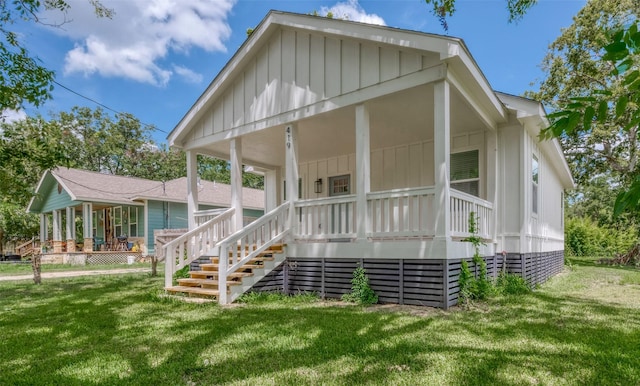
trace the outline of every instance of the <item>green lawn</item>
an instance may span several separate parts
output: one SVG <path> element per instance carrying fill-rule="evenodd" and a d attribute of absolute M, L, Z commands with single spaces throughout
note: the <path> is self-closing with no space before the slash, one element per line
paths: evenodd
<path fill-rule="evenodd" d="M 41 272 L 53 272 L 70 271 L 91 270 L 114 269 L 139 268 L 151 268 L 151 263 L 135 263 L 130 265 L 126 264 L 108 264 L 82 265 L 60 264 L 41 264 Z M 18 263 L 4 263 L 0 264 L 0 276 L 21 275 L 33 273 L 31 263 L 27 262 L 22 262 Z M 164 264 L 161 268 L 164 269 Z"/>
<path fill-rule="evenodd" d="M 211 304 L 190 304 L 159 297 L 162 280 L 144 274 L 47 280 L 40 286 L 27 282 L 0 282 L 0 384 L 78 384 L 206 385 L 215 384 L 252 385 L 382 384 L 387 385 L 541 384 L 640 385 L 640 271 L 594 265 L 585 259 L 529 296 L 498 298 L 466 310 L 443 311 L 424 308 L 355 307 L 336 303 L 310 302 L 308 297 L 284 302 L 255 303 L 224 308 Z"/>

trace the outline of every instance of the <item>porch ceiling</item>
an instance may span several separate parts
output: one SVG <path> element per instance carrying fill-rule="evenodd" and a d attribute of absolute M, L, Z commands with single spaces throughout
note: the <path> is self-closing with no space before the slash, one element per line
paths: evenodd
<path fill-rule="evenodd" d="M 368 106 L 370 115 L 371 135 L 371 148 L 375 149 L 429 140 L 433 140 L 433 85 L 424 85 L 369 101 Z M 299 162 L 303 163 L 308 161 L 355 153 L 355 106 L 348 106 L 296 122 L 299 134 Z M 284 126 L 276 126 L 242 137 L 243 164 L 269 168 L 277 166 L 283 167 L 285 163 L 285 149 Z M 477 131 L 485 128 L 477 115 L 456 89 L 451 87 L 451 135 L 468 131 Z M 229 140 L 208 146 L 204 152 L 223 158 L 228 159 L 229 149 Z"/>

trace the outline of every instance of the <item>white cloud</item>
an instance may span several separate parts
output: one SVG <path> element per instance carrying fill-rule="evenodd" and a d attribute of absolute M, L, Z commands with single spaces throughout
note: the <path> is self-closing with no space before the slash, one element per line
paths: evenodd
<path fill-rule="evenodd" d="M 5 123 L 11 123 L 22 120 L 26 119 L 27 115 L 26 114 L 23 110 L 8 110 L 8 109 L 0 112 L 0 119 Z"/>
<path fill-rule="evenodd" d="M 329 12 L 332 12 L 334 18 L 341 18 L 353 21 L 371 24 L 386 25 L 386 24 L 383 18 L 375 14 L 368 14 L 359 3 L 358 0 L 348 0 L 345 2 L 339 2 L 330 7 L 321 7 L 320 14 L 325 15 Z"/>
<path fill-rule="evenodd" d="M 200 48 L 209 51 L 227 51 L 224 42 L 229 38 L 231 31 L 227 18 L 237 0 L 134 0 L 130 1 L 102 0 L 102 4 L 114 10 L 116 15 L 111 19 L 96 19 L 88 0 L 70 0 L 70 9 L 66 19 L 72 21 L 56 31 L 77 41 L 75 47 L 66 54 L 64 70 L 65 74 L 78 73 L 89 75 L 96 73 L 110 77 L 122 77 L 141 82 L 162 86 L 168 83 L 175 71 L 187 80 L 193 82 L 199 75 L 188 69 L 170 64 L 165 65 L 160 62 L 171 52 L 187 52 L 192 48 Z M 53 22 L 61 16 L 49 13 L 45 15 Z"/>
<path fill-rule="evenodd" d="M 197 84 L 201 83 L 203 79 L 202 75 L 193 71 L 188 68 L 182 66 L 176 65 L 173 66 L 175 73 L 179 75 L 184 78 L 186 82 Z"/>

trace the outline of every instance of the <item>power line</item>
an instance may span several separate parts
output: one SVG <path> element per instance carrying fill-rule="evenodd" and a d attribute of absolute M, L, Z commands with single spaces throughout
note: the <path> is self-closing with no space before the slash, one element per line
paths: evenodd
<path fill-rule="evenodd" d="M 63 85 L 55 80 L 53 80 L 53 83 L 70 92 L 78 96 L 94 103 L 102 107 L 107 110 L 111 111 L 117 114 L 124 114 L 124 113 L 114 109 L 104 104 L 73 90 L 67 86 Z M 166 131 L 159 128 L 153 125 L 145 123 L 139 120 L 138 120 L 140 124 L 149 128 L 152 130 L 156 130 L 168 134 Z"/>

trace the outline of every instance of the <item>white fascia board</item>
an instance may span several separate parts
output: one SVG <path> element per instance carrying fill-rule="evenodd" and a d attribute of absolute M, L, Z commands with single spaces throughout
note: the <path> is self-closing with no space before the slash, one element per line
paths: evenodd
<path fill-rule="evenodd" d="M 73 200 L 76 201 L 87 202 L 98 203 L 118 205 L 140 206 L 144 206 L 143 205 L 142 203 L 138 203 L 131 200 L 121 200 L 101 199 L 97 199 L 90 197 L 78 197 Z"/>
<path fill-rule="evenodd" d="M 244 60 L 248 53 L 252 51 L 254 47 L 263 41 L 270 33 L 273 29 L 277 28 L 273 23 L 274 14 L 271 12 L 265 17 L 222 69 L 175 127 L 167 137 L 168 146 L 176 148 L 182 148 L 182 138 L 186 133 L 190 125 L 200 117 L 202 111 L 206 110 L 211 103 L 221 91 L 221 87 L 227 79 L 231 77 L 236 69 L 240 67 L 240 63 Z"/>
<path fill-rule="evenodd" d="M 61 178 L 60 178 L 52 172 L 51 174 L 55 179 L 63 188 L 69 195 L 72 201 L 81 201 L 81 199 L 76 196 L 68 187 Z"/>
<path fill-rule="evenodd" d="M 440 53 L 441 57 L 447 56 L 450 48 L 450 42 L 457 43 L 459 39 L 451 37 L 401 29 L 385 26 L 313 16 L 287 13 L 274 11 L 270 15 L 273 22 L 286 27 L 313 32 L 320 34 L 326 34 L 354 39 L 374 42 L 386 45 Z"/>
<path fill-rule="evenodd" d="M 536 114 L 534 115 L 518 110 L 517 117 L 525 129 L 539 144 L 539 145 L 552 160 L 553 167 L 559 174 L 565 189 L 575 189 L 575 184 L 571 172 L 559 142 L 557 138 L 553 138 L 549 140 L 538 141 L 538 137 L 541 130 L 548 127 L 549 123 L 545 115 L 541 116 Z M 540 110 L 544 115 L 544 109 Z"/>
<path fill-rule="evenodd" d="M 461 74 L 466 71 L 474 80 L 477 85 L 482 91 L 494 115 L 494 120 L 501 122 L 506 122 L 507 118 L 507 112 L 502 102 L 498 97 L 467 48 L 463 40 L 457 40 L 449 43 L 448 57 L 441 57 L 442 60 L 446 60 L 452 64 L 452 70 Z"/>
<path fill-rule="evenodd" d="M 472 91 L 468 89 L 455 73 L 452 69 L 447 75 L 447 78 L 455 89 L 462 94 L 463 98 L 478 115 L 482 121 L 486 126 L 494 131 L 497 131 L 498 123 L 487 111 L 480 103 L 475 95 L 473 95 Z"/>
<path fill-rule="evenodd" d="M 33 204 L 35 203 L 36 196 L 37 196 L 47 175 L 52 173 L 48 169 L 42 176 L 39 181 L 35 190 L 36 194 L 32 197 L 31 198 L 26 210 L 27 210 L 28 213 L 31 212 Z"/>

